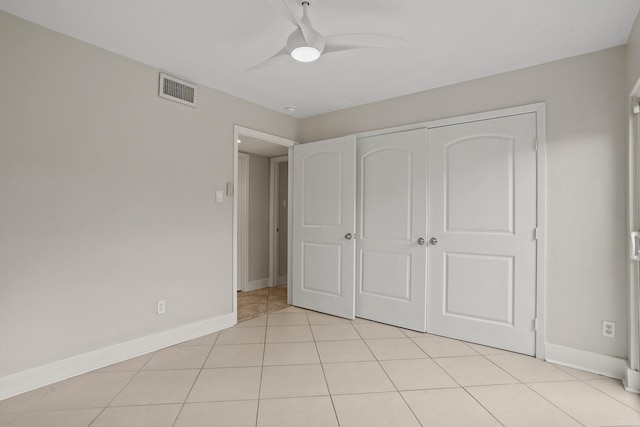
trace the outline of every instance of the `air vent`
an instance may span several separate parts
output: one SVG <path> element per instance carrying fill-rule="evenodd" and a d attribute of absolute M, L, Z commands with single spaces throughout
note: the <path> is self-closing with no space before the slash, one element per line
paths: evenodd
<path fill-rule="evenodd" d="M 196 86 L 192 84 L 170 76 L 160 73 L 159 96 L 168 99 L 187 105 L 194 107 L 196 106 Z"/>

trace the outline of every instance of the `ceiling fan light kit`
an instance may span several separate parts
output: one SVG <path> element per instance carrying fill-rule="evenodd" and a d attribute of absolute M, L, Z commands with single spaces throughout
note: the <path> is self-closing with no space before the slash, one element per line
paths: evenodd
<path fill-rule="evenodd" d="M 408 46 L 407 41 L 399 37 L 383 34 L 344 34 L 323 36 L 312 27 L 308 14 L 309 2 L 305 0 L 300 3 L 303 11 L 301 18 L 296 14 L 289 0 L 267 0 L 271 6 L 296 27 L 287 39 L 285 47 L 268 59 L 247 70 L 248 71 L 259 69 L 270 65 L 284 57 L 289 56 L 299 62 L 314 62 L 323 55 L 343 51 L 367 48 L 395 47 Z"/>
<path fill-rule="evenodd" d="M 318 49 L 312 46 L 301 46 L 293 49 L 290 53 L 291 57 L 295 60 L 299 62 L 311 62 L 315 61 L 320 57 L 321 53 Z"/>

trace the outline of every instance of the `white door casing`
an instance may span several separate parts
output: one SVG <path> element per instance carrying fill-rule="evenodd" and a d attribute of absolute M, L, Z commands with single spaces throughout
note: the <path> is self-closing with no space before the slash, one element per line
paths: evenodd
<path fill-rule="evenodd" d="M 282 223 L 281 218 L 282 207 L 280 204 L 280 188 L 279 173 L 282 163 L 288 162 L 288 156 L 284 156 L 274 157 L 270 158 L 270 198 L 269 202 L 270 206 L 269 221 L 270 219 L 269 250 L 269 268 L 270 286 L 277 286 L 281 284 L 279 280 L 280 275 L 278 268 L 281 261 L 279 254 L 282 245 L 286 250 L 288 239 L 288 229 L 280 230 Z M 287 214 L 284 215 L 286 225 L 288 223 Z M 285 212 L 288 212 L 286 205 Z"/>
<path fill-rule="evenodd" d="M 291 202 L 293 215 L 291 245 L 292 266 L 291 277 L 294 305 L 347 318 L 354 318 L 355 244 L 353 237 L 355 230 L 355 137 L 351 136 L 295 146 L 293 150 L 293 173 Z"/>
<path fill-rule="evenodd" d="M 536 353 L 534 322 L 536 315 L 536 256 L 537 196 L 536 113 L 530 113 L 439 127 L 429 129 L 429 193 L 428 197 L 429 239 L 434 238 L 438 243 L 428 245 L 428 332 L 532 355 Z"/>
<path fill-rule="evenodd" d="M 426 175 L 427 129 L 413 130 L 360 138 L 357 143 L 357 210 L 358 226 L 356 252 L 356 316 L 422 332 L 426 331 L 426 285 L 425 281 L 426 253 Z"/>
<path fill-rule="evenodd" d="M 289 153 L 296 142 L 285 138 L 257 130 L 244 127 L 238 125 L 234 125 L 233 151 L 234 155 L 234 174 L 233 172 L 234 182 L 227 182 L 227 197 L 233 197 L 233 209 L 232 254 L 232 297 L 231 301 L 232 307 L 232 311 L 237 314 L 237 291 L 242 289 L 240 285 L 239 271 L 241 262 L 240 257 L 240 247 L 239 237 L 241 227 L 239 223 L 240 222 L 239 201 L 237 196 L 239 181 L 238 177 L 239 171 L 239 158 L 238 145 L 237 141 L 243 136 L 251 137 L 266 142 L 289 147 Z M 290 288 L 287 295 L 291 295 Z M 288 256 L 288 262 L 290 262 L 290 256 Z M 289 230 L 291 226 L 289 222 Z"/>
<path fill-rule="evenodd" d="M 237 288 L 241 291 L 245 291 L 248 280 L 248 269 L 249 223 L 248 219 L 249 211 L 249 169 L 250 155 L 243 153 L 238 153 L 238 184 L 237 188 L 238 210 L 238 225 L 237 246 L 238 250 L 237 257 Z"/>

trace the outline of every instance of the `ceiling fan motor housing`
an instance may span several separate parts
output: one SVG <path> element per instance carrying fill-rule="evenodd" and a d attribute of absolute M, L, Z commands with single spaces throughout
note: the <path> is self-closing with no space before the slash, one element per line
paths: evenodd
<path fill-rule="evenodd" d="M 289 36 L 286 43 L 287 49 L 290 55 L 291 55 L 294 50 L 301 47 L 310 47 L 315 48 L 318 52 L 320 56 L 324 50 L 325 44 L 323 39 L 320 34 L 313 30 L 313 36 L 310 40 L 306 40 L 300 28 L 296 28 Z"/>

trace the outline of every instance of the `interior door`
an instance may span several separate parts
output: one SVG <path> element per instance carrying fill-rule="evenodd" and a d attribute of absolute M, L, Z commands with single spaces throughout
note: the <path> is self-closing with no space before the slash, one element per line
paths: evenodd
<path fill-rule="evenodd" d="M 299 145 L 293 147 L 293 191 L 291 200 L 292 206 L 292 273 L 293 305 L 342 317 L 354 319 L 355 243 L 353 237 L 355 230 L 355 137 L 344 137 L 330 140 Z"/>
<path fill-rule="evenodd" d="M 536 117 L 534 113 L 440 127 L 429 130 L 429 211 L 428 284 L 428 332 L 531 355 L 535 354 L 536 241 Z"/>
<path fill-rule="evenodd" d="M 425 239 L 426 235 L 426 154 L 427 132 L 425 128 L 357 139 L 357 154 L 358 179 L 357 184 L 357 216 L 358 220 L 356 290 L 356 316 L 422 332 L 426 331 L 426 286 L 425 275 L 426 253 Z"/>

